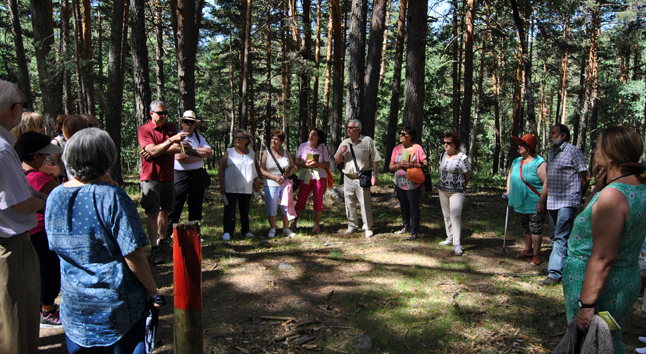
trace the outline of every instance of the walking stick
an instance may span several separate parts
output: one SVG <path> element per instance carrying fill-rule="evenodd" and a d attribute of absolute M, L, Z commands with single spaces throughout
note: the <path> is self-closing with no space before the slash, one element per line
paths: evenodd
<path fill-rule="evenodd" d="M 504 255 L 505 253 L 506 236 L 507 232 L 508 224 L 509 208 L 508 201 L 507 204 L 506 214 L 505 223 L 505 227 L 503 243 L 502 252 Z M 503 199 L 507 199 L 507 195 L 503 195 Z"/>

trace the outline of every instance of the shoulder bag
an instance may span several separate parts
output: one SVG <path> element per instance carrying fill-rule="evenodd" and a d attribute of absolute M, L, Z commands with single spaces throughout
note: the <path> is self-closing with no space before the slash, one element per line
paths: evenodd
<path fill-rule="evenodd" d="M 407 175 L 407 179 L 414 183 L 418 184 L 422 184 L 425 180 L 425 176 L 421 168 L 415 167 L 410 167 L 406 169 Z M 416 154 L 416 153 L 418 145 L 416 143 L 414 146 L 413 158 Z M 415 159 L 411 158 L 410 160 L 412 161 Z M 417 154 L 418 158 L 419 161 L 419 154 Z M 420 161 L 420 165 L 422 165 L 421 163 Z"/>
<path fill-rule="evenodd" d="M 356 157 L 353 148 L 352 144 L 349 143 L 353 161 L 355 165 L 355 167 L 358 172 L 359 182 L 361 187 L 364 188 L 370 187 L 372 183 L 371 184 L 372 171 L 370 170 L 359 170 L 356 160 Z"/>
<path fill-rule="evenodd" d="M 540 197 L 542 195 L 536 189 L 525 181 L 522 174 L 522 168 L 523 164 L 521 159 L 520 164 L 520 175 L 521 179 L 526 186 L 527 184 L 527 188 L 528 187 L 535 193 Z"/>
<path fill-rule="evenodd" d="M 295 174 L 292 174 L 289 178 L 292 182 L 292 188 L 294 191 L 298 189 L 300 184 L 300 180 L 298 178 Z M 281 174 L 284 175 L 284 171 L 273 154 L 269 148 L 267 151 L 274 161 Z"/>

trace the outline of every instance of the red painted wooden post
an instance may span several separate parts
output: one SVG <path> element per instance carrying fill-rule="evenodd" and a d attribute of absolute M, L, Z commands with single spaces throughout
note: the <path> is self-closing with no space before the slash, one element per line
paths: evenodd
<path fill-rule="evenodd" d="M 202 290 L 200 224 L 198 220 L 174 225 L 173 249 L 174 293 L 174 352 L 184 354 L 203 354 L 202 296 Z"/>

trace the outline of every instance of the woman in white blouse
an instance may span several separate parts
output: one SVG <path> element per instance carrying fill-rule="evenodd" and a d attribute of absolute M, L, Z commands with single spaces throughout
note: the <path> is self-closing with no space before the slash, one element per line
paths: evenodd
<path fill-rule="evenodd" d="M 467 155 L 457 150 L 460 143 L 459 134 L 452 132 L 444 134 L 442 142 L 445 151 L 440 158 L 440 178 L 438 186 L 440 201 L 444 218 L 447 238 L 445 241 L 440 242 L 441 245 L 453 245 L 455 255 L 460 256 L 463 254 L 461 243 L 461 215 L 467 187 L 471 176 L 471 172 Z"/>
<path fill-rule="evenodd" d="M 255 152 L 248 147 L 252 137 L 246 130 L 240 129 L 234 133 L 234 146 L 226 151 L 219 165 L 219 173 L 220 191 L 225 197 L 225 202 L 223 222 L 224 231 L 223 240 L 230 240 L 235 228 L 236 217 L 235 212 L 236 204 L 239 204 L 239 208 L 242 233 L 247 237 L 254 237 L 249 228 L 249 210 L 252 193 L 257 192 L 260 188 L 261 182 L 259 178 L 260 174 L 259 165 L 255 158 Z"/>

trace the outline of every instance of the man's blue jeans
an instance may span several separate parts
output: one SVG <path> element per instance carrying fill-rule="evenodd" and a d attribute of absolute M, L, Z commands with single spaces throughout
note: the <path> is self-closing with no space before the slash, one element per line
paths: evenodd
<path fill-rule="evenodd" d="M 575 216 L 578 208 L 572 207 L 565 207 L 557 210 L 549 210 L 550 236 L 552 248 L 552 251 L 550 255 L 548 267 L 550 277 L 556 280 L 560 280 L 562 277 L 562 270 L 564 261 L 567 254 L 567 241 L 572 230 Z"/>

